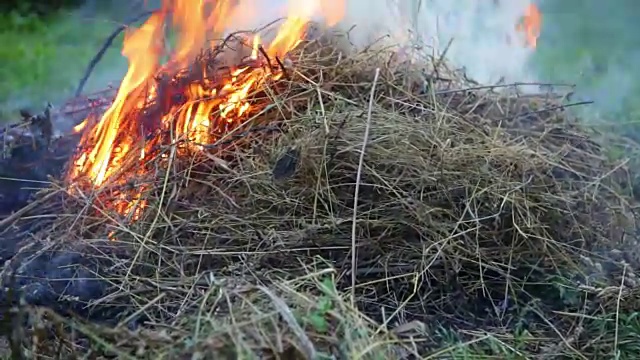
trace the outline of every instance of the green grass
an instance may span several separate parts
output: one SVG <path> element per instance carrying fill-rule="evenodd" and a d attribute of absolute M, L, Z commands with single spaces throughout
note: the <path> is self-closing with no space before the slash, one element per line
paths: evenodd
<path fill-rule="evenodd" d="M 89 61 L 116 26 L 105 17 L 96 17 L 89 19 L 84 19 L 77 15 L 66 12 L 54 15 L 44 19 L 22 16 L 15 14 L 4 14 L 0 15 L 0 69 L 0 118 L 11 118 L 11 114 L 17 108 L 25 105 L 38 106 L 47 101 L 57 102 L 70 95 L 77 85 Z M 109 50 L 96 73 L 123 63 L 117 47 Z"/>
<path fill-rule="evenodd" d="M 578 85 L 576 94 L 594 101 L 581 115 L 589 120 L 593 119 L 617 124 L 628 123 L 637 123 L 640 118 L 640 103 L 636 100 L 640 94 L 640 71 L 637 64 L 640 59 L 640 38 L 636 35 L 640 30 L 640 24 L 637 20 L 640 10 L 632 0 L 619 0 L 614 7 L 605 2 L 593 0 L 567 0 L 563 1 L 539 0 L 540 6 L 543 16 L 542 32 L 537 51 L 532 62 L 538 77 L 545 81 L 570 83 Z"/>

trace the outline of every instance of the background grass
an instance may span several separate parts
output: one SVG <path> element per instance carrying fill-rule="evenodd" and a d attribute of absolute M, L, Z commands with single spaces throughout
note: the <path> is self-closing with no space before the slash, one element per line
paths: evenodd
<path fill-rule="evenodd" d="M 42 18 L 14 13 L 0 15 L 0 54 L 0 112 L 0 118 L 7 120 L 17 108 L 24 106 L 39 106 L 47 101 L 57 102 L 71 95 L 91 58 L 116 26 L 115 22 L 117 17 L 112 13 L 104 10 L 94 14 L 64 11 Z M 106 79 L 111 78 L 116 79 L 123 73 L 126 63 L 119 53 L 119 47 L 114 47 L 108 51 L 101 65 L 101 72 L 88 86 L 104 85 Z"/>
<path fill-rule="evenodd" d="M 532 71 L 543 81 L 575 83 L 578 87 L 578 95 L 595 101 L 596 105 L 589 108 L 589 114 L 597 113 L 601 117 L 625 122 L 638 118 L 640 103 L 635 100 L 640 91 L 640 73 L 636 65 L 640 59 L 640 37 L 636 36 L 640 28 L 637 19 L 640 9 L 633 0 L 618 0 L 614 6 L 604 2 L 592 0 L 567 0 L 563 1 L 539 0 L 539 5 L 543 13 L 543 29 L 537 52 L 531 62 Z M 118 0 L 95 2 L 93 7 L 86 6 L 76 11 L 65 10 L 43 19 L 14 13 L 0 14 L 0 74 L 0 114 L 12 111 L 21 106 L 63 99 L 74 88 L 89 60 L 115 26 L 115 22 L 129 16 L 130 2 Z M 114 46 L 107 54 L 89 87 L 102 87 L 107 79 L 119 79 L 127 63 L 119 54 L 119 46 Z"/>
<path fill-rule="evenodd" d="M 542 32 L 536 53 L 531 64 L 532 68 L 543 81 L 572 83 L 577 85 L 577 93 L 580 97 L 594 101 L 595 105 L 585 108 L 587 112 L 582 114 L 589 118 L 594 115 L 607 121 L 623 122 L 636 121 L 640 114 L 640 102 L 636 100 L 640 92 L 640 71 L 637 65 L 640 58 L 640 24 L 637 20 L 640 10 L 638 3 L 631 0 L 621 0 L 611 3 L 592 0 L 565 0 L 561 1 L 543 0 L 539 4 L 543 15 Z"/>
<path fill-rule="evenodd" d="M 640 9 L 633 0 L 618 0 L 615 5 L 593 0 L 568 0 L 562 1 L 538 0 L 543 16 L 543 29 L 537 51 L 531 63 L 531 70 L 543 81 L 577 84 L 577 96 L 596 101 L 588 110 L 587 115 L 619 122 L 635 121 L 640 116 L 640 102 L 635 100 L 640 92 L 640 72 L 636 65 L 640 59 L 640 23 L 636 20 Z M 131 1 L 98 1 L 77 11 L 65 10 L 41 19 L 16 13 L 0 14 L 0 78 L 0 119 L 7 118 L 7 113 L 26 105 L 39 106 L 46 101 L 60 101 L 69 96 L 75 87 L 90 59 L 119 21 L 130 16 Z M 103 88 L 107 81 L 119 79 L 125 71 L 126 61 L 120 55 L 121 40 L 117 40 L 114 47 L 109 50 L 88 85 L 89 89 Z"/>

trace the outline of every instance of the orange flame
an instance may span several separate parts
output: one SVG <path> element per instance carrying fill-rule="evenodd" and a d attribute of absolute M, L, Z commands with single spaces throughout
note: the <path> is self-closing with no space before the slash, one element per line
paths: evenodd
<path fill-rule="evenodd" d="M 171 76 L 181 69 L 187 68 L 212 38 L 221 38 L 230 26 L 224 21 L 232 17 L 242 1 L 188 0 L 163 0 L 162 8 L 151 16 L 141 27 L 126 34 L 122 54 L 129 59 L 129 67 L 113 103 L 98 121 L 86 120 L 75 128 L 76 132 L 84 131 L 80 145 L 81 149 L 67 177 L 74 183 L 88 183 L 98 189 L 118 173 L 125 162 L 138 158 L 143 164 L 154 139 L 148 140 L 145 127 L 140 118 L 141 111 L 149 101 L 161 102 L 163 94 L 157 78 L 167 75 Z M 260 66 L 241 66 L 232 70 L 230 78 L 220 87 L 207 87 L 198 82 L 186 86 L 180 95 L 187 100 L 178 105 L 168 104 L 158 125 L 171 130 L 175 137 L 190 140 L 189 149 L 201 149 L 203 144 L 212 143 L 212 128 L 220 125 L 212 124 L 212 113 L 230 124 L 239 124 L 252 106 L 247 100 L 248 95 L 269 80 L 274 80 L 282 77 L 282 71 Z M 281 59 L 301 42 L 311 16 L 323 11 L 329 25 L 336 23 L 344 15 L 345 7 L 344 0 L 310 0 L 291 3 L 287 19 L 279 26 L 276 36 L 267 44 L 263 44 L 260 37 L 256 35 L 249 42 L 253 44 L 249 58 L 256 60 L 262 51 L 268 57 Z M 140 209 L 146 206 L 141 196 L 142 189 L 139 185 L 133 193 L 112 196 L 110 202 L 115 210 L 124 215 L 132 214 L 134 219 L 140 215 Z M 161 59 L 165 54 L 165 29 L 170 24 L 179 31 L 176 45 L 168 61 L 162 66 Z M 202 69 L 203 77 L 205 83 L 207 69 Z M 220 44 L 216 40 L 209 45 Z"/>
<path fill-rule="evenodd" d="M 526 45 L 532 48 L 536 48 L 538 39 L 540 35 L 541 29 L 542 16 L 538 8 L 535 4 L 530 4 L 527 8 L 520 22 L 517 24 L 516 29 L 518 31 L 524 33 L 525 37 Z"/>
<path fill-rule="evenodd" d="M 73 132 L 75 133 L 79 133 L 85 129 L 88 123 L 88 119 L 84 119 L 81 123 L 78 124 L 73 127 Z"/>

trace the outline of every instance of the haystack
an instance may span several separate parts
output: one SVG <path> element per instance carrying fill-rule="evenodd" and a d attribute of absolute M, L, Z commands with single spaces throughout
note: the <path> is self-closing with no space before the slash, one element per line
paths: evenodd
<path fill-rule="evenodd" d="M 485 345 L 486 356 L 497 346 L 521 354 L 608 354 L 612 346 L 578 329 L 576 312 L 595 314 L 603 305 L 589 294 L 633 275 L 633 270 L 610 261 L 603 269 L 601 256 L 623 249 L 634 226 L 627 186 L 630 176 L 623 163 L 609 159 L 597 133 L 582 127 L 565 113 L 562 99 L 551 94 L 519 95 L 516 88 L 470 87 L 463 73 L 448 70 L 442 59 L 428 59 L 419 64 L 398 63 L 388 51 L 366 51 L 350 56 L 338 55 L 333 48 L 311 43 L 298 49 L 289 75 L 263 92 L 269 102 L 249 130 L 228 136 L 225 143 L 205 154 L 158 160 L 157 172 L 137 181 L 148 185 L 144 195 L 149 204 L 140 219 L 128 222 L 91 201 L 97 194 L 67 194 L 58 218 L 35 237 L 57 248 L 118 246 L 118 257 L 102 274 L 113 287 L 109 296 L 87 306 L 127 299 L 116 328 L 60 316 L 42 309 L 32 310 L 40 324 L 56 330 L 52 339 L 29 343 L 29 351 L 118 356 L 122 358 L 322 358 L 410 358 L 414 356 L 454 356 L 456 349 L 445 346 L 448 336 Z M 565 301 L 570 290 L 579 296 L 576 304 Z M 595 269 L 602 272 L 594 284 Z"/>

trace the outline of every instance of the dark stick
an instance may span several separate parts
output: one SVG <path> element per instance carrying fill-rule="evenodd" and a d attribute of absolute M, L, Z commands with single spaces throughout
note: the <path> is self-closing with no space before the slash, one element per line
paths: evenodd
<path fill-rule="evenodd" d="M 76 97 L 80 96 L 88 79 L 92 72 L 104 55 L 106 51 L 112 44 L 116 37 L 129 26 L 145 17 L 150 16 L 155 10 L 150 11 L 146 11 L 126 21 L 122 24 L 106 39 L 104 43 L 100 49 L 92 59 L 89 64 L 76 90 L 75 95 Z"/>
<path fill-rule="evenodd" d="M 574 107 L 592 104 L 595 102 L 593 101 L 582 101 L 566 104 L 562 104 L 545 108 L 539 110 L 533 111 L 528 111 L 524 113 L 506 117 L 501 120 L 503 121 L 508 121 L 516 119 L 516 118 L 539 114 L 549 111 L 562 110 L 570 107 Z"/>

